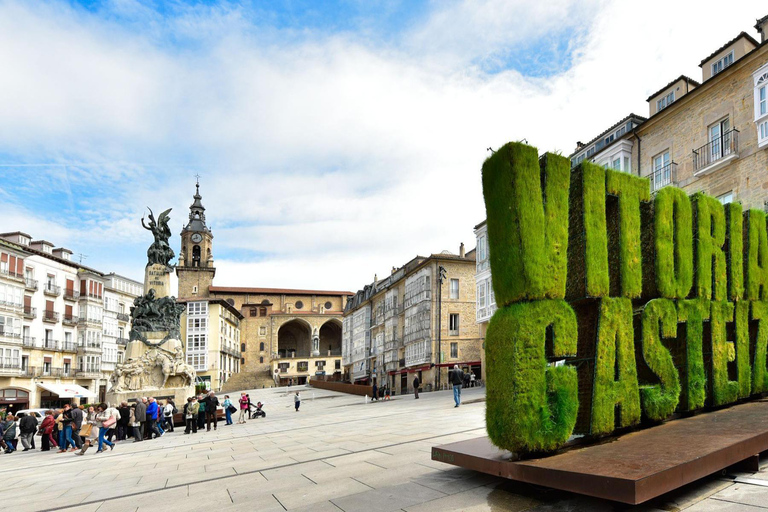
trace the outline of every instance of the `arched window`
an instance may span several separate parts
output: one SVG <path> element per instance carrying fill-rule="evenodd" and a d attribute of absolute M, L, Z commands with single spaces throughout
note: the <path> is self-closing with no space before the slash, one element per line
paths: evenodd
<path fill-rule="evenodd" d="M 260 351 L 264 351 L 265 346 L 264 342 L 260 342 Z"/>
<path fill-rule="evenodd" d="M 241 343 L 241 352 L 245 352 L 246 350 L 246 345 L 245 343 Z"/>
<path fill-rule="evenodd" d="M 197 267 L 201 266 L 200 265 L 201 253 L 201 249 L 199 245 L 195 245 L 194 247 L 193 245 L 192 258 L 192 266 Z"/>
<path fill-rule="evenodd" d="M 262 357 L 260 357 L 260 363 L 263 363 L 264 362 L 264 358 Z"/>

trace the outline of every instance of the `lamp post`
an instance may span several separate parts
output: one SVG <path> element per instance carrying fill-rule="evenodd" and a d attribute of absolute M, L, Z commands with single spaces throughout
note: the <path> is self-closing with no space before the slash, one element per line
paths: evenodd
<path fill-rule="evenodd" d="M 436 389 L 439 390 L 441 382 L 441 372 L 439 364 L 442 364 L 441 328 L 441 308 L 442 286 L 443 282 L 446 277 L 446 269 L 440 265 L 438 267 L 438 283 L 437 292 L 438 296 L 437 301 L 438 310 L 437 319 L 437 343 L 438 349 L 437 364 L 436 366 L 437 370 Z"/>

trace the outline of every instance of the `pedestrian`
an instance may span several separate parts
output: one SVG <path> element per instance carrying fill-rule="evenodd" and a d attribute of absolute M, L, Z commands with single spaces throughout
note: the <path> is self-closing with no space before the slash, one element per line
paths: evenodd
<path fill-rule="evenodd" d="M 97 427 L 97 413 L 93 406 L 90 406 L 84 414 L 84 423 L 81 429 L 81 436 L 83 440 L 83 444 L 81 450 L 74 454 L 82 457 L 88 448 L 98 441 L 98 436 L 99 430 Z"/>
<path fill-rule="evenodd" d="M 147 439 L 152 439 L 153 434 L 155 435 L 155 439 L 163 436 L 157 426 L 158 408 L 157 403 L 153 397 L 149 397 L 146 412 L 146 420 L 145 427 L 147 430 Z"/>
<path fill-rule="evenodd" d="M 52 435 L 55 422 L 52 409 L 45 412 L 45 417 L 40 425 L 39 430 L 42 437 L 41 446 L 41 451 L 50 451 L 51 444 L 53 444 L 54 440 Z"/>
<path fill-rule="evenodd" d="M 82 440 L 79 432 L 82 425 L 83 420 L 84 416 L 83 412 L 76 404 L 72 404 L 71 410 L 71 414 L 73 419 L 72 426 L 72 434 L 73 440 L 77 449 L 80 449 L 82 446 Z"/>
<path fill-rule="evenodd" d="M 455 403 L 455 407 L 459 407 L 461 400 L 461 391 L 464 380 L 464 374 L 461 370 L 458 365 L 454 365 L 453 369 L 450 373 L 449 380 L 453 386 L 454 398 Z"/>
<path fill-rule="evenodd" d="M 295 412 L 299 412 L 300 402 L 300 400 L 299 391 L 296 391 L 294 398 Z"/>
<path fill-rule="evenodd" d="M 384 400 L 387 401 L 391 400 L 389 383 L 387 384 L 384 391 Z"/>
<path fill-rule="evenodd" d="M 246 422 L 245 420 L 247 417 L 247 412 L 245 412 L 249 410 L 249 399 L 245 392 L 242 392 L 239 400 L 240 410 L 239 419 L 237 423 L 242 424 Z"/>
<path fill-rule="evenodd" d="M 175 406 L 172 401 L 173 400 L 168 399 L 163 409 L 163 414 L 165 426 L 164 427 L 170 432 L 174 432 L 174 420 Z"/>
<path fill-rule="evenodd" d="M 34 437 L 38 428 L 37 419 L 29 413 L 20 419 L 18 423 L 19 424 L 20 438 L 24 452 L 28 451 L 33 448 L 32 443 L 34 443 Z"/>
<path fill-rule="evenodd" d="M 414 389 L 415 399 L 418 399 L 419 397 L 420 380 L 418 376 L 416 376 L 413 381 L 413 385 Z"/>
<path fill-rule="evenodd" d="M 140 429 L 140 423 L 136 415 L 137 404 L 135 403 L 129 408 L 129 425 L 131 429 L 131 433 L 134 438 L 134 443 L 142 440 Z"/>
<path fill-rule="evenodd" d="M 76 451 L 77 449 L 76 445 L 72 437 L 72 426 L 73 420 L 71 408 L 71 405 L 67 403 L 64 407 L 60 416 L 60 420 L 59 449 L 58 453 L 63 453 L 67 451 L 67 447 L 71 446 L 70 451 Z"/>
<path fill-rule="evenodd" d="M 234 407 L 230 399 L 229 395 L 225 395 L 225 398 L 222 404 L 225 412 L 226 420 L 226 425 L 233 425 L 232 416 L 232 410 Z"/>
<path fill-rule="evenodd" d="M 158 402 L 154 398 L 150 399 L 153 400 L 157 406 L 157 410 L 155 420 L 155 426 L 156 430 L 160 432 L 160 436 L 164 435 L 165 431 L 163 427 L 164 420 L 163 409 L 159 402 Z"/>
<path fill-rule="evenodd" d="M 114 443 L 107 439 L 106 435 L 109 431 L 114 429 L 119 418 L 119 412 L 114 407 L 109 407 L 104 403 L 100 403 L 96 409 L 96 426 L 99 430 L 98 437 L 98 449 L 97 453 L 101 453 L 105 450 L 103 448 L 105 444 L 109 446 L 110 450 L 114 449 Z"/>
<path fill-rule="evenodd" d="M 190 429 L 193 433 L 197 433 L 197 426 L 199 407 L 198 403 L 196 401 L 195 397 L 189 397 L 184 407 L 184 413 L 186 425 L 184 434 L 190 434 Z"/>
<path fill-rule="evenodd" d="M 216 415 L 219 404 L 219 400 L 215 395 L 214 391 L 210 391 L 207 396 L 204 400 L 205 404 L 205 412 L 207 428 L 207 432 L 211 430 L 211 421 L 213 421 L 214 429 L 215 431 L 217 428 L 217 419 Z"/>
<path fill-rule="evenodd" d="M 131 421 L 131 408 L 129 407 L 127 402 L 123 401 L 118 409 L 120 416 L 117 427 L 117 440 L 122 441 L 126 440 L 130 433 L 132 428 L 130 425 Z"/>
<path fill-rule="evenodd" d="M 199 394 L 197 398 L 198 410 L 197 422 L 197 426 L 198 430 L 202 430 L 205 426 L 205 419 L 206 405 L 203 394 Z"/>
<path fill-rule="evenodd" d="M 375 381 L 374 380 L 372 387 L 372 393 L 371 402 L 375 401 L 374 400 L 378 401 L 378 387 Z"/>
<path fill-rule="evenodd" d="M 5 420 L 3 435 L 3 439 L 6 445 L 5 453 L 8 454 L 13 453 L 16 449 L 16 439 L 18 431 L 18 425 L 13 414 L 7 414 Z"/>
<path fill-rule="evenodd" d="M 147 401 L 145 397 L 143 397 L 138 401 L 136 403 L 135 416 L 137 421 L 139 422 L 139 430 L 142 441 L 146 436 L 146 419 Z"/>
<path fill-rule="evenodd" d="M 474 388 L 475 387 L 476 377 L 475 373 L 473 371 L 470 375 L 470 387 Z"/>

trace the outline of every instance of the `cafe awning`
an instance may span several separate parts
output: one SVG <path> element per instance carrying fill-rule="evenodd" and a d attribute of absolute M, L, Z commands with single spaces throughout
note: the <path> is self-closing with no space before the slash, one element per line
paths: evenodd
<path fill-rule="evenodd" d="M 52 393 L 57 395 L 61 398 L 79 398 L 83 397 L 88 398 L 96 398 L 97 396 L 95 393 L 81 386 L 74 384 L 37 383 L 38 386 Z"/>

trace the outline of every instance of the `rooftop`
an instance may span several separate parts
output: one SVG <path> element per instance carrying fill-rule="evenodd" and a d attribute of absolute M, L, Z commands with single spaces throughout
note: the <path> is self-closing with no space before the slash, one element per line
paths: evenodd
<path fill-rule="evenodd" d="M 350 296 L 355 294 L 353 292 L 345 291 L 310 290 L 275 288 L 262 288 L 240 287 L 216 286 L 211 286 L 208 290 L 212 293 L 250 294 L 270 295 L 312 295 L 335 296 Z"/>
<path fill-rule="evenodd" d="M 702 85 L 698 82 L 685 75 L 681 75 L 664 86 L 660 89 L 649 96 L 646 100 L 648 102 L 656 96 L 677 82 L 683 80 L 688 83 L 692 84 L 696 87 Z"/>
<path fill-rule="evenodd" d="M 602 132 L 597 136 L 592 139 L 587 143 L 583 143 L 577 142 L 577 149 L 568 157 L 571 158 L 578 153 L 583 150 L 589 147 L 593 143 L 597 141 L 626 122 L 632 119 L 638 120 L 640 123 L 644 122 L 647 118 L 631 113 Z"/>
<path fill-rule="evenodd" d="M 756 46 L 760 46 L 760 43 L 747 33 L 743 31 L 742 32 L 709 55 L 700 62 L 699 67 L 703 67 L 706 62 L 741 38 L 745 38 Z"/>

